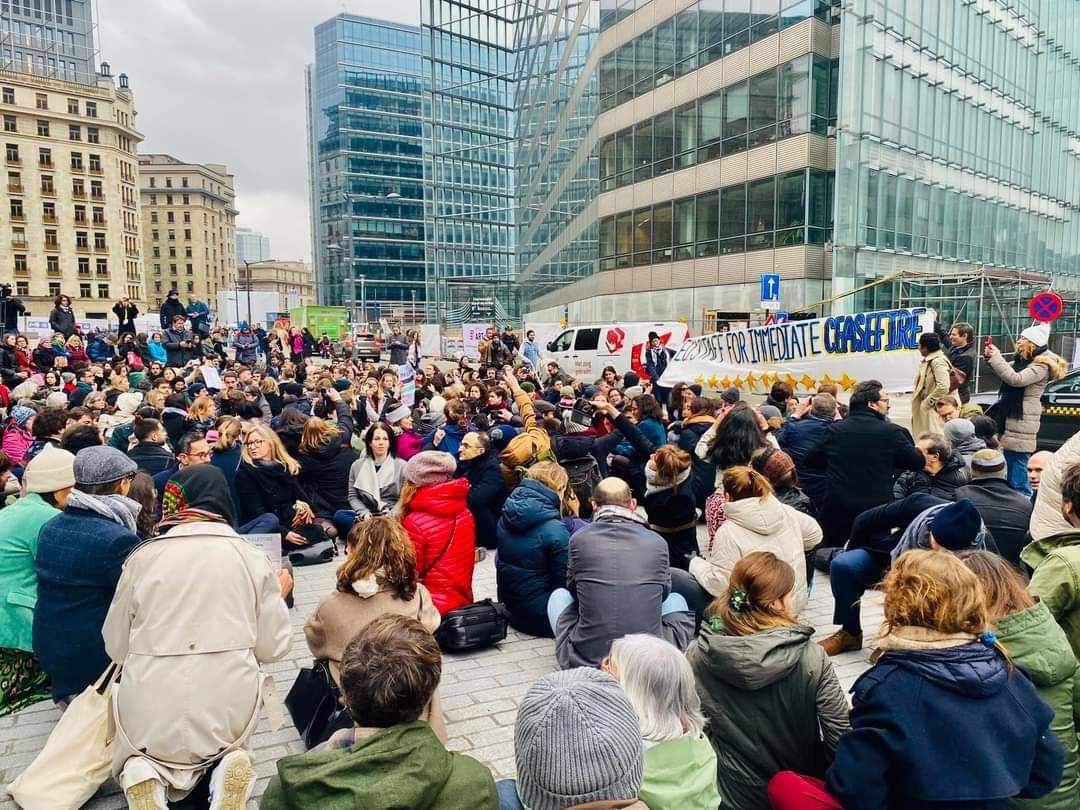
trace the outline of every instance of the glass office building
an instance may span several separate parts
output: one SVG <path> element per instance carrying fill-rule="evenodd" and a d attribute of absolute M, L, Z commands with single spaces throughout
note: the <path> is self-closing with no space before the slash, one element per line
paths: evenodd
<path fill-rule="evenodd" d="M 507 320 L 519 311 L 515 281 L 514 131 L 515 15 L 518 4 L 498 0 L 476 0 L 467 4 L 454 0 L 420 0 L 428 100 L 424 157 L 429 194 L 425 209 L 427 228 L 426 252 L 430 299 L 428 314 L 444 323 L 456 324 L 478 319 Z"/>
<path fill-rule="evenodd" d="M 91 0 L 4 0 L 0 0 L 0 68 L 83 84 L 97 85 L 97 73 Z"/>
<path fill-rule="evenodd" d="M 323 305 L 350 305 L 357 320 L 368 321 L 386 316 L 421 320 L 428 293 L 425 257 L 425 167 L 424 162 L 425 68 L 420 28 L 342 13 L 315 29 L 315 61 L 307 71 L 308 142 L 313 254 L 318 300 Z"/>

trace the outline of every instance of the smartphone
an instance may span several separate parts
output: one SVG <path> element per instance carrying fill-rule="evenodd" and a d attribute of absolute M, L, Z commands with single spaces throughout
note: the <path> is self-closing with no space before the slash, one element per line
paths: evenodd
<path fill-rule="evenodd" d="M 987 337 L 985 338 L 984 343 L 984 347 L 988 347 L 992 345 L 993 345 L 993 341 L 992 337 Z"/>

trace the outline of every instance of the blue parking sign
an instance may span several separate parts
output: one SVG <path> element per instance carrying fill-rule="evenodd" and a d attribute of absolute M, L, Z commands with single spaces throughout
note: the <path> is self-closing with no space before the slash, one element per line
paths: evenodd
<path fill-rule="evenodd" d="M 771 304 L 773 308 L 780 303 L 780 274 L 762 274 L 760 277 L 760 289 L 761 293 L 760 300 L 763 307 L 769 308 Z"/>

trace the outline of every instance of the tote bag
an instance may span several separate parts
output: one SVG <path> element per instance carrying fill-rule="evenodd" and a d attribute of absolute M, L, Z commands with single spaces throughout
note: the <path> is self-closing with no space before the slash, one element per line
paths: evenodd
<path fill-rule="evenodd" d="M 108 778 L 111 772 L 113 731 L 110 709 L 111 686 L 118 673 L 118 667 L 112 663 L 99 680 L 73 699 L 46 741 L 45 745 L 37 757 L 7 788 L 15 802 L 25 810 L 77 810 L 85 804 Z"/>

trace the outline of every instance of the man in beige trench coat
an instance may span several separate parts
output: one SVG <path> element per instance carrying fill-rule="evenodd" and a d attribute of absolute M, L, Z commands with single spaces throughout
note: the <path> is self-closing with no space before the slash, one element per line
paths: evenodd
<path fill-rule="evenodd" d="M 939 336 L 935 333 L 927 332 L 919 336 L 919 351 L 923 358 L 916 377 L 911 409 L 911 434 L 916 441 L 925 433 L 943 434 L 944 422 L 934 409 L 937 402 L 949 397 L 954 397 L 959 408 L 959 400 L 950 390 L 949 370 L 952 365 L 942 350 Z"/>

